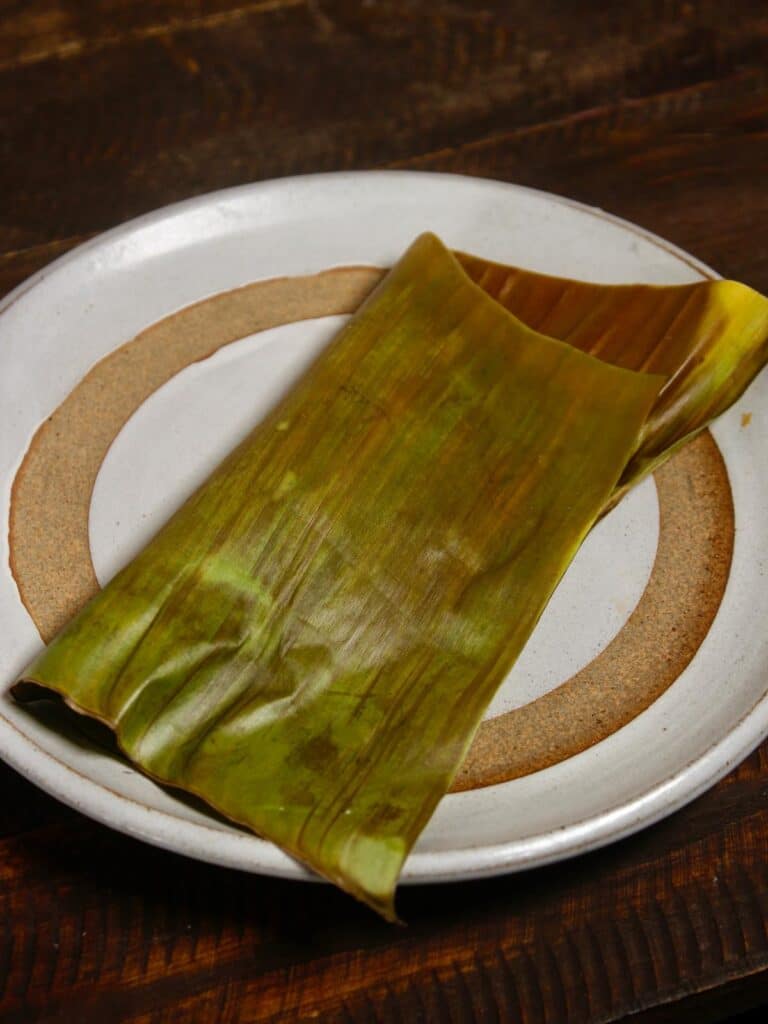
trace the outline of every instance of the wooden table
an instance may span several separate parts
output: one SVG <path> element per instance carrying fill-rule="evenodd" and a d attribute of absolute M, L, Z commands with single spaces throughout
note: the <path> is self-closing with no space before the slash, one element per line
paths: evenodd
<path fill-rule="evenodd" d="M 625 0 L 620 4 L 515 0 L 468 3 L 407 0 L 3 0 L 0 4 L 0 290 L 5 291 L 80 241 L 129 217 L 196 193 L 274 176 L 348 168 L 425 168 L 493 177 L 552 190 L 618 213 L 678 243 L 726 274 L 768 292 L 768 12 L 764 1 Z M 712 1021 L 768 998 L 768 743 L 710 792 L 666 822 L 605 850 L 547 869 L 490 881 L 401 891 L 400 908 L 410 927 L 393 929 L 330 887 L 274 881 L 216 869 L 141 845 L 67 810 L 0 766 L 0 1022 L 191 1024 L 281 1021 L 554 1023 Z"/>

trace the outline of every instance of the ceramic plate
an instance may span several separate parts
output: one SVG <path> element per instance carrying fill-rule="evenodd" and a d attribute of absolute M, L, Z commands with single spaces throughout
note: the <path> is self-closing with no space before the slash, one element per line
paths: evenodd
<path fill-rule="evenodd" d="M 23 711 L 11 701 L 6 687 L 78 601 L 115 572 L 272 403 L 343 322 L 378 267 L 390 266 L 419 232 L 432 229 L 453 247 L 546 272 L 606 282 L 682 283 L 714 275 L 704 265 L 648 233 L 595 209 L 512 185 L 453 176 L 370 172 L 285 179 L 221 192 L 170 207 L 119 227 L 58 260 L 6 298 L 0 314 L 0 538 L 0 754 L 21 773 L 56 797 L 116 829 L 190 856 L 257 872 L 307 879 L 308 873 L 277 848 L 186 804 L 138 774 L 53 710 Z M 405 882 L 465 879 L 539 865 L 605 844 L 653 822 L 689 801 L 739 762 L 768 732 L 768 579 L 765 574 L 768 545 L 768 375 L 763 374 L 739 403 L 658 475 L 638 488 L 592 532 L 555 595 L 527 648 L 492 704 L 455 791 L 445 797 L 406 865 Z"/>

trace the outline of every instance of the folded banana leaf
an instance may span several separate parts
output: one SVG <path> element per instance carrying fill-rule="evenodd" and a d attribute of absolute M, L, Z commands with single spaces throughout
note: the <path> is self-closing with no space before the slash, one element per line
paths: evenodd
<path fill-rule="evenodd" d="M 619 367 L 664 375 L 666 381 L 643 428 L 637 450 L 630 459 L 609 505 L 613 506 L 628 489 L 653 470 L 737 400 L 768 360 L 768 299 L 737 281 L 713 280 L 678 286 L 629 285 L 609 286 L 549 276 L 516 267 L 501 265 L 468 254 L 456 253 L 462 267 L 479 286 L 530 327 Z"/>
<path fill-rule="evenodd" d="M 72 707 L 109 725 L 127 756 L 150 776 L 200 796 L 222 813 L 273 841 L 392 920 L 394 889 L 405 857 L 453 779 L 493 693 L 520 652 L 562 574 L 591 526 L 620 491 L 732 400 L 765 357 L 766 301 L 738 284 L 682 305 L 682 289 L 607 289 L 523 274 L 546 308 L 533 310 L 502 281 L 517 274 L 461 255 L 462 265 L 430 234 L 417 241 L 295 387 L 180 509 L 135 560 L 84 608 L 21 677 L 61 694 Z M 661 311 L 682 321 L 673 358 L 660 355 L 670 335 Z M 628 297 L 608 306 L 619 325 L 597 328 L 608 295 Z M 655 328 L 633 307 L 648 290 Z"/>

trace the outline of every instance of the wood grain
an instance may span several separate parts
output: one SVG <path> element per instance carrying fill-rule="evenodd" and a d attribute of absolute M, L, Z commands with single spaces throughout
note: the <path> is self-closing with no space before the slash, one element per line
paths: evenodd
<path fill-rule="evenodd" d="M 0 248 L 17 248 L 105 227 L 175 199 L 248 180 L 301 172 L 376 166 L 560 118 L 597 105 L 609 105 L 763 68 L 768 31 L 762 2 L 740 3 L 737 17 L 731 4 L 636 1 L 597 9 L 586 1 L 538 4 L 535 19 L 526 0 L 474 4 L 394 2 L 364 5 L 351 1 L 254 10 L 237 19 L 146 38 L 127 36 L 123 44 L 84 53 L 77 59 L 52 59 L 0 72 L 0 194 L 14 196 L 0 233 Z M 589 139 L 562 132 L 560 156 L 589 149 Z M 100 5 L 79 2 L 65 7 L 94 10 Z"/>
<path fill-rule="evenodd" d="M 443 1004 L 467 1020 L 574 1021 L 609 1020 L 689 993 L 694 978 L 705 974 L 711 985 L 768 969 L 765 926 L 768 832 L 762 778 L 718 788 L 671 820 L 613 848 L 555 867 L 494 881 L 403 891 L 402 907 L 411 927 L 392 931 L 330 888 L 254 878 L 198 864 L 139 844 L 83 820 L 30 830 L 0 841 L 0 885 L 3 897 L 0 961 L 11 965 L 5 977 L 4 1021 L 72 1019 L 87 1024 L 108 1019 L 131 1021 L 205 1021 L 205 1007 L 230 1002 L 237 1011 L 210 1019 L 259 1021 L 302 1020 L 317 1012 L 320 1020 L 440 1020 Z"/>
<path fill-rule="evenodd" d="M 107 48 L 121 46 L 130 41 L 166 37 L 194 30 L 206 30 L 277 9 L 303 5 L 306 0 L 251 0 L 245 3 L 234 0 L 200 0 L 196 3 L 176 0 L 113 0 L 105 12 L 102 5 L 91 3 L 81 4 L 56 0 L 31 4 L 15 1 L 4 5 L 5 20 L 0 30 L 0 70 L 13 69 L 23 65 L 54 60 L 65 60 Z"/>
<path fill-rule="evenodd" d="M 628 217 L 686 247 L 727 275 L 768 290 L 768 22 L 764 1 L 636 0 L 600 6 L 579 0 L 457 2 L 401 0 L 250 3 L 245 0 L 5 0 L 0 6 L 0 289 L 6 291 L 82 238 L 161 204 L 215 188 L 284 173 L 399 165 L 496 177 L 557 191 Z M 245 876 L 187 861 L 114 834 L 49 799 L 5 767 L 0 773 L 0 1021 L 152 1024 L 268 1021 L 589 1024 L 627 1019 L 644 1024 L 715 1021 L 768 998 L 768 745 L 763 746 L 710 792 L 665 822 L 608 849 L 547 869 L 488 882 L 403 890 L 402 911 L 411 927 L 393 931 L 331 889 Z"/>

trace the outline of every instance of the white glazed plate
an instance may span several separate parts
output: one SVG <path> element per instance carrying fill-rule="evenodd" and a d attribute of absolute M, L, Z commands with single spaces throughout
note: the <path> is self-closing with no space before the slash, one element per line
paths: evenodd
<path fill-rule="evenodd" d="M 434 230 L 450 247 L 553 274 L 607 282 L 683 283 L 714 273 L 661 239 L 594 209 L 516 186 L 448 175 L 373 172 L 311 176 L 247 186 L 180 203 L 121 226 L 61 258 L 7 297 L 0 310 L 0 509 L 3 519 L 0 535 L 0 756 L 40 787 L 95 819 L 154 844 L 211 862 L 284 877 L 309 878 L 311 874 L 274 846 L 189 806 L 70 729 L 56 729 L 13 703 L 7 686 L 41 646 L 36 626 L 22 603 L 9 562 L 8 520 L 13 480 L 36 430 L 95 363 L 159 319 L 199 300 L 260 279 L 309 273 L 343 265 L 389 266 L 421 230 Z M 664 694 L 630 723 L 584 752 L 524 778 L 446 796 L 408 860 L 402 880 L 415 883 L 472 878 L 540 865 L 612 842 L 671 813 L 721 778 L 768 734 L 768 579 L 765 574 L 768 533 L 768 374 L 763 374 L 712 430 L 727 467 L 735 509 L 734 552 L 725 592 L 711 629 L 688 666 Z M 88 539 L 98 581 L 105 583 L 276 398 L 345 319 L 337 316 L 290 324 L 241 339 L 183 370 L 148 398 L 117 436 L 101 467 L 91 501 Z M 591 661 L 621 629 L 644 591 L 655 557 L 659 519 L 654 481 L 646 481 L 595 529 L 570 569 L 521 658 L 489 708 L 489 718 L 548 693 Z"/>

